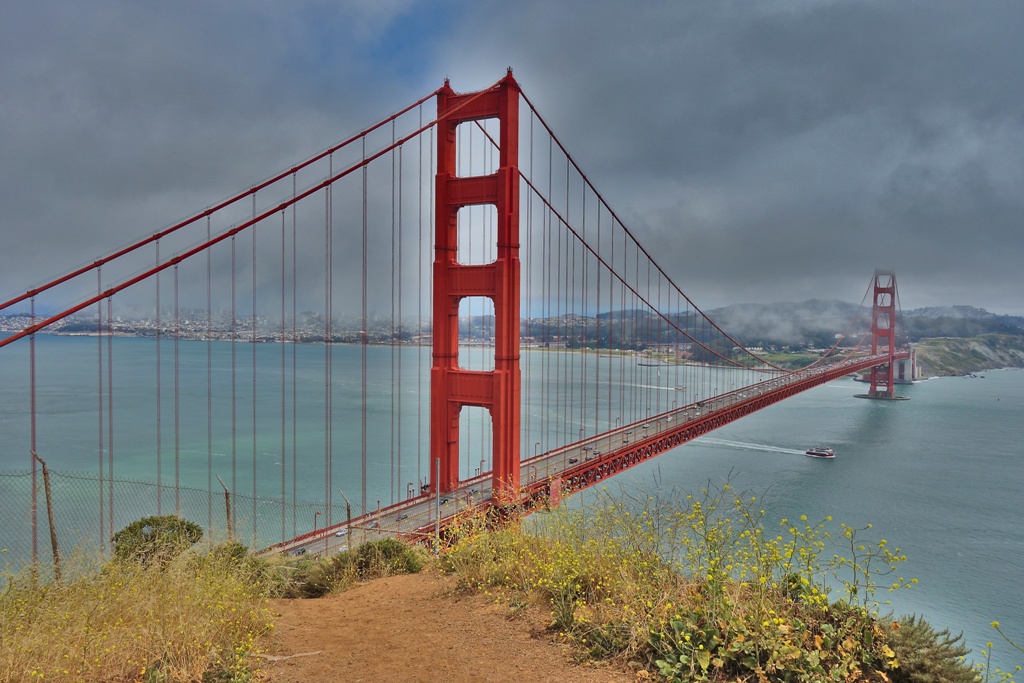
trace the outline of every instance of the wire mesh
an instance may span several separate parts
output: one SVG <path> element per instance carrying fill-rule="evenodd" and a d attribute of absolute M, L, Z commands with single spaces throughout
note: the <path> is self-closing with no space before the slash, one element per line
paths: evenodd
<path fill-rule="evenodd" d="M 158 491 L 167 497 L 180 496 L 182 517 L 204 527 L 203 543 L 211 545 L 228 540 L 228 527 L 224 491 L 186 487 L 160 486 L 152 482 L 117 479 L 113 481 L 115 501 L 112 533 L 107 511 L 110 482 L 88 473 L 50 471 L 54 523 L 60 556 L 75 550 L 110 555 L 110 536 L 136 520 L 157 514 L 156 500 Z M 34 544 L 39 564 L 49 564 L 52 558 L 41 477 L 37 479 L 38 524 L 35 530 L 32 524 L 32 477 L 29 471 L 0 471 L 0 519 L 4 520 L 0 535 L 0 548 L 5 569 L 13 571 L 32 562 Z M 312 530 L 318 516 L 322 520 L 325 507 L 322 501 L 295 501 L 275 498 L 253 497 L 243 494 L 237 496 L 238 517 L 231 520 L 235 539 L 254 548 L 261 548 L 280 541 L 282 514 L 289 520 L 289 530 L 293 519 L 300 533 Z"/>

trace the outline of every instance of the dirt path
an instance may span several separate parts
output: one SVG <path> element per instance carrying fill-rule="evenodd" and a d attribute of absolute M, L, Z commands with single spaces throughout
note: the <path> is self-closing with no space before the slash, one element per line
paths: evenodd
<path fill-rule="evenodd" d="M 552 641 L 539 611 L 524 610 L 525 614 L 512 619 L 506 609 L 481 596 L 450 595 L 451 579 L 428 573 L 379 579 L 334 596 L 313 600 L 274 600 L 273 609 L 280 614 L 267 665 L 271 683 L 312 683 L 396 681 L 408 683 L 542 681 L 565 683 L 627 683 L 635 679 L 625 672 L 572 664 L 570 650 Z"/>

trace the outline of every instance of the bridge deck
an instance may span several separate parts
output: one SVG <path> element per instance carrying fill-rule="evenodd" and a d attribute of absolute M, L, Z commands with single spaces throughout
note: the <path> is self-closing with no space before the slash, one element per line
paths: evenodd
<path fill-rule="evenodd" d="M 862 357 L 769 380 L 664 412 L 643 421 L 624 426 L 527 459 L 522 462 L 523 502 L 548 497 L 555 487 L 563 495 L 581 490 L 740 418 L 819 385 L 891 361 L 887 355 Z M 490 473 L 464 481 L 460 488 L 447 494 L 424 494 L 272 546 L 264 551 L 325 555 L 371 540 L 387 537 L 396 537 L 411 540 L 427 537 L 437 529 L 448 525 L 460 514 L 475 510 L 483 510 L 492 505 Z M 904 352 L 893 356 L 897 361 L 910 355 Z"/>

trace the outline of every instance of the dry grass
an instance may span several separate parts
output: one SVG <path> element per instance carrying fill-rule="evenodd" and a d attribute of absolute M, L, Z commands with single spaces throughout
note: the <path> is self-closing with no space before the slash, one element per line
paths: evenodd
<path fill-rule="evenodd" d="M 260 640 L 272 627 L 271 614 L 267 607 L 265 585 L 257 564 L 228 556 L 212 554 L 206 556 L 184 555 L 162 568 L 148 568 L 132 563 L 114 561 L 76 572 L 61 584 L 34 584 L 28 571 L 6 576 L 0 602 L 0 681 L 161 681 L 250 681 L 252 657 L 260 647 Z"/>

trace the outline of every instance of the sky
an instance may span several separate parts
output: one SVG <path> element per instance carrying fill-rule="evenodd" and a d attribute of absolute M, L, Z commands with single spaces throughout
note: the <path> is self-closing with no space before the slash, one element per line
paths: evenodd
<path fill-rule="evenodd" d="M 859 302 L 876 267 L 896 270 L 902 308 L 970 304 L 1001 314 L 1024 315 L 1024 21 L 1024 4 L 1006 1 L 890 0 L 666 1 L 316 0 L 141 3 L 130 0 L 7 0 L 0 9 L 0 295 L 6 298 L 174 222 L 325 148 L 433 91 L 447 78 L 458 92 L 487 87 L 512 67 L 517 81 L 613 209 L 685 292 L 702 308 L 818 298 Z"/>

